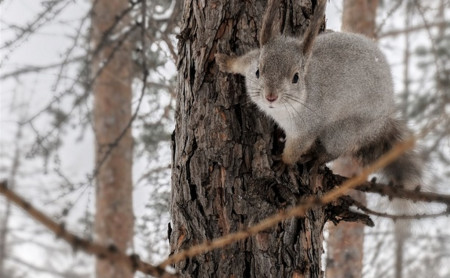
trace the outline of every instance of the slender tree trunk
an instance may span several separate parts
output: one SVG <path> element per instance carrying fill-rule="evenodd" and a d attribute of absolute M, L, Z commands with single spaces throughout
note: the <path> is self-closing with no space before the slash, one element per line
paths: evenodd
<path fill-rule="evenodd" d="M 327 244 L 328 253 L 326 275 L 328 278 L 351 277 L 362 277 L 363 262 L 364 224 L 356 223 L 343 222 L 336 226 L 329 224 L 329 238 Z M 378 0 L 344 0 L 344 5 L 341 30 L 349 32 L 359 33 L 371 38 L 375 38 L 376 22 L 376 13 L 378 5 Z M 333 172 L 344 176 L 351 177 L 358 174 L 361 169 L 360 165 L 356 161 L 350 157 L 342 157 L 333 163 Z M 351 196 L 360 202 L 365 203 L 365 197 L 363 193 L 354 191 Z"/>
<path fill-rule="evenodd" d="M 100 0 L 95 2 L 94 12 L 92 20 L 94 48 L 103 43 L 105 44 L 94 58 L 93 65 L 93 74 L 96 75 L 100 68 L 104 66 L 100 75 L 96 77 L 93 88 L 94 100 L 94 121 L 96 144 L 96 157 L 98 172 L 96 179 L 96 208 L 95 225 L 96 239 L 103 244 L 113 246 L 123 251 L 132 247 L 133 229 L 134 222 L 132 207 L 132 161 L 133 153 L 131 129 L 127 127 L 131 119 L 131 104 L 132 98 L 131 81 L 132 64 L 130 48 L 126 40 L 119 49 L 114 49 L 118 42 L 109 37 L 104 41 L 104 34 L 114 23 L 121 12 L 127 8 L 129 4 L 127 0 Z M 120 265 L 113 265 L 109 262 L 99 258 L 96 265 L 96 275 L 100 278 L 108 278 L 112 277 L 121 278 L 133 277 L 132 270 Z M 129 21 L 126 17 L 115 30 L 120 30 L 120 26 L 126 26 Z M 113 52 L 112 58 L 107 61 Z"/>
<path fill-rule="evenodd" d="M 270 120 L 249 103 L 241 77 L 220 73 L 214 61 L 214 54 L 218 52 L 241 54 L 258 46 L 257 37 L 261 22 L 265 1 L 248 0 L 199 1 L 185 0 L 179 45 L 177 110 L 176 108 L 176 127 L 173 139 L 172 201 L 171 206 L 172 225 L 169 229 L 171 252 L 178 252 L 193 245 L 241 230 L 286 207 L 295 204 L 303 196 L 322 193 L 321 176 L 310 175 L 307 171 L 292 171 L 288 174 L 276 175 L 272 155 L 280 153 L 283 147 L 279 140 L 279 133 Z M 322 235 L 325 218 L 324 208 L 309 211 L 305 219 L 292 219 L 253 237 L 179 263 L 174 267 L 186 277 L 322 277 L 321 258 L 323 252 Z M 310 17 L 313 4 L 309 1 L 288 1 L 284 0 L 281 18 L 275 19 L 283 22 L 284 29 L 297 33 L 305 29 L 305 15 Z"/>

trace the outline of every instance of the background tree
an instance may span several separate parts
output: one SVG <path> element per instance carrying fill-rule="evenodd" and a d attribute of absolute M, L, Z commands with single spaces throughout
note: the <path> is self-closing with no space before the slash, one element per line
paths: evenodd
<path fill-rule="evenodd" d="M 125 26 L 130 25 L 130 15 L 127 14 L 117 23 L 117 16 L 127 10 L 129 4 L 127 0 L 120 0 L 108 1 L 100 0 L 93 3 L 92 24 L 92 36 L 94 49 L 101 49 L 92 61 L 93 73 L 97 75 L 94 79 L 93 91 L 94 99 L 94 127 L 96 142 L 96 200 L 95 230 L 98 241 L 105 245 L 113 245 L 121 251 L 125 251 L 133 246 L 133 235 L 134 219 L 132 203 L 132 162 L 133 154 L 131 129 L 132 119 L 132 52 L 131 42 L 126 35 L 119 36 L 118 40 L 112 40 L 110 36 L 103 37 L 116 23 L 120 31 Z M 133 276 L 132 269 L 105 260 L 99 259 L 96 266 L 96 277 L 115 277 L 127 278 Z"/>

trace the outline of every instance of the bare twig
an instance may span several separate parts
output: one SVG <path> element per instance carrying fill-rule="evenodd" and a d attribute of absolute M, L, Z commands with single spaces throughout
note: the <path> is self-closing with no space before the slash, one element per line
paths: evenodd
<path fill-rule="evenodd" d="M 25 66 L 16 70 L 9 72 L 0 75 L 0 80 L 5 80 L 5 79 L 13 77 L 14 78 L 24 74 L 35 73 L 56 68 L 72 63 L 81 61 L 83 58 L 82 56 L 78 56 L 70 59 L 67 59 L 62 62 L 55 63 L 42 66 L 32 66 L 34 65 Z"/>
<path fill-rule="evenodd" d="M 169 273 L 159 266 L 154 266 L 143 261 L 136 254 L 128 255 L 120 251 L 113 245 L 107 247 L 94 242 L 89 241 L 79 237 L 71 233 L 65 229 L 64 225 L 59 224 L 43 213 L 35 208 L 21 197 L 9 189 L 5 180 L 0 183 L 0 194 L 4 195 L 7 199 L 27 212 L 30 216 L 50 230 L 62 239 L 69 243 L 75 250 L 80 249 L 89 254 L 97 256 L 99 258 L 109 260 L 113 262 L 123 264 L 135 271 L 139 271 L 146 274 L 152 275 L 156 277 L 162 277 L 167 278 L 172 277 L 178 277 L 178 275 Z"/>
<path fill-rule="evenodd" d="M 354 205 L 359 209 L 368 214 L 386 218 L 389 218 L 395 221 L 395 220 L 406 219 L 415 219 L 434 218 L 438 218 L 436 217 L 444 216 L 450 214 L 450 211 L 446 210 L 443 211 L 438 213 L 428 214 L 414 214 L 406 215 L 408 214 L 396 215 L 390 214 L 388 213 L 378 212 L 368 208 L 363 204 L 357 201 L 354 201 L 353 204 Z"/>
<path fill-rule="evenodd" d="M 386 23 L 389 18 L 399 9 L 403 2 L 403 0 L 397 0 L 397 1 L 394 5 L 387 13 L 383 20 L 381 22 L 376 29 L 374 33 L 376 34 L 380 33 L 380 32 Z"/>
<path fill-rule="evenodd" d="M 64 8 L 71 4 L 71 1 L 61 0 L 55 1 L 50 1 L 46 6 L 43 11 L 38 14 L 35 19 L 30 22 L 26 24 L 26 27 L 21 28 L 21 32 L 13 39 L 5 42 L 4 44 L 0 46 L 0 49 L 4 49 L 12 47 L 16 43 L 25 39 L 34 33 L 48 22 L 52 20 L 59 14 L 64 10 Z M 56 9 L 57 6 L 62 3 L 64 5 Z"/>
<path fill-rule="evenodd" d="M 448 21 L 441 21 L 439 22 L 431 23 L 408 27 L 403 29 L 396 29 L 385 32 L 378 35 L 377 36 L 378 39 L 382 39 L 387 37 L 391 37 L 423 30 L 427 28 L 433 27 L 450 26 L 450 22 Z"/>
<path fill-rule="evenodd" d="M 377 184 L 366 182 L 357 188 L 357 190 L 379 194 L 383 196 L 387 196 L 391 198 L 398 198 L 407 199 L 413 201 L 432 202 L 436 202 L 445 204 L 450 205 L 450 196 L 436 193 L 429 192 L 425 192 L 406 190 L 395 186 L 391 186 L 382 184 Z"/>

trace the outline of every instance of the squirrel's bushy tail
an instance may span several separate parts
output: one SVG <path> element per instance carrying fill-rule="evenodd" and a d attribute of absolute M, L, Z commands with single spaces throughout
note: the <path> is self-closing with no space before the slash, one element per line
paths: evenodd
<path fill-rule="evenodd" d="M 394 186 L 399 186 L 409 190 L 413 190 L 421 184 L 422 174 L 422 163 L 420 158 L 414 150 L 410 150 L 399 157 L 393 162 L 380 171 L 390 184 Z M 361 148 L 356 154 L 356 156 L 364 166 L 369 165 L 388 151 L 393 148 L 394 145 L 406 139 L 409 133 L 405 123 L 403 121 L 396 119 L 389 119 L 386 124 L 385 129 L 380 133 L 383 135 L 376 139 L 371 143 Z"/>
<path fill-rule="evenodd" d="M 398 186 L 408 190 L 414 190 L 421 185 L 422 177 L 423 163 L 419 156 L 414 150 L 410 150 L 399 157 L 393 162 L 380 171 L 380 172 L 390 185 L 394 186 Z M 381 136 L 368 145 L 360 149 L 356 154 L 357 158 L 361 161 L 364 166 L 368 165 L 372 163 L 395 146 L 396 144 L 408 138 L 409 132 L 404 122 L 396 119 L 389 119 Z M 410 215 L 416 213 L 418 208 L 409 201 L 402 199 L 395 199 L 387 203 L 380 201 L 379 206 L 384 208 L 384 210 L 392 210 L 393 213 L 401 215 Z M 397 244 L 402 244 L 401 242 L 406 238 L 410 231 L 410 220 L 396 221 L 394 227 Z"/>

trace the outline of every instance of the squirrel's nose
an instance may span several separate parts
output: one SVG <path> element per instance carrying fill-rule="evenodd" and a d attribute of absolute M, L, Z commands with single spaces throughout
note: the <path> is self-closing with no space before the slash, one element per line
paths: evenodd
<path fill-rule="evenodd" d="M 277 95 L 269 94 L 267 95 L 266 96 L 267 101 L 272 102 L 276 101 L 278 97 Z"/>

